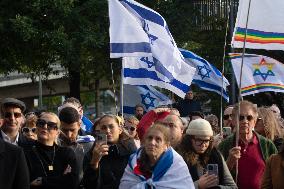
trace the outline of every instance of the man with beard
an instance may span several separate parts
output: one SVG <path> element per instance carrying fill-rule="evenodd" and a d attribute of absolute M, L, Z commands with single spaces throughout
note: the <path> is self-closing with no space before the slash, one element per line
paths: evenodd
<path fill-rule="evenodd" d="M 61 127 L 60 128 L 62 132 L 61 131 L 60 138 L 60 145 L 69 147 L 75 151 L 77 163 L 78 164 L 79 176 L 80 182 L 83 177 L 83 160 L 85 155 L 91 148 L 93 144 L 94 139 L 93 137 L 89 135 L 79 136 L 78 132 L 79 133 L 81 122 L 80 116 L 78 112 L 75 108 L 71 107 L 64 107 L 59 113 L 59 118 L 61 123 Z"/>
<path fill-rule="evenodd" d="M 140 121 L 144 114 L 144 108 L 142 104 L 137 104 L 135 107 L 135 112 L 134 116 Z"/>
<path fill-rule="evenodd" d="M 24 102 L 14 98 L 6 98 L 2 100 L 1 105 L 1 114 L 3 118 L 2 122 L 2 126 L 0 130 L 0 138 L 1 138 L 5 141 L 12 144 L 21 146 L 25 141 L 25 139 L 20 133 L 21 125 L 23 124 L 24 120 L 23 112 L 25 111 L 26 107 L 24 103 Z"/>
<path fill-rule="evenodd" d="M 269 157 L 269 156 L 278 152 L 272 141 L 269 140 L 253 131 L 258 117 L 257 107 L 252 103 L 248 101 L 240 101 L 240 106 L 238 102 L 234 107 L 232 113 L 232 124 L 236 126 L 239 122 L 239 137 L 238 146 L 235 146 L 236 137 L 236 133 L 228 137 L 223 141 L 219 145 L 219 149 L 222 153 L 230 171 L 234 178 L 236 171 L 236 163 L 238 160 L 238 173 L 237 184 L 239 188 L 259 189 L 264 171 L 265 167 L 265 162 Z"/>

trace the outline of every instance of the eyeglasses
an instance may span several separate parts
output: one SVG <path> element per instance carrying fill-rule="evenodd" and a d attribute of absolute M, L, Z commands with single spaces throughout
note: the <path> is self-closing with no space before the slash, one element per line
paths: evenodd
<path fill-rule="evenodd" d="M 228 115 L 224 115 L 223 118 L 224 120 L 228 120 L 231 116 L 232 118 L 232 114 L 226 114 Z"/>
<path fill-rule="evenodd" d="M 42 119 L 38 119 L 36 123 L 36 126 L 40 128 L 44 128 L 45 126 L 46 125 L 47 125 L 47 129 L 50 130 L 57 130 L 58 128 L 57 123 L 53 122 L 48 122 Z"/>
<path fill-rule="evenodd" d="M 198 138 L 194 138 L 195 144 L 199 146 L 203 145 L 204 144 L 209 144 L 207 143 L 212 142 L 212 139 L 206 139 L 206 140 Z"/>
<path fill-rule="evenodd" d="M 23 133 L 29 133 L 30 132 L 35 133 L 36 132 L 36 128 L 33 128 L 23 127 L 22 130 Z"/>
<path fill-rule="evenodd" d="M 249 121 L 251 121 L 255 118 L 251 115 L 246 115 L 248 116 L 240 115 L 239 118 L 240 121 L 244 121 L 242 120 L 247 119 Z"/>
<path fill-rule="evenodd" d="M 12 116 L 13 114 L 15 118 L 20 118 L 22 115 L 22 113 L 18 112 L 5 112 L 4 115 L 5 118 L 11 118 Z"/>

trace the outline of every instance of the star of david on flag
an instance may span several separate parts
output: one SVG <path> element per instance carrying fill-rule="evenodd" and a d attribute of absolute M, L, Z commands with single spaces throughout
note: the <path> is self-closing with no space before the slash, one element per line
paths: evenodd
<path fill-rule="evenodd" d="M 167 96 L 162 93 L 158 91 L 153 87 L 149 86 L 142 86 L 130 85 L 125 84 L 123 87 L 124 94 L 123 99 L 123 110 L 124 114 L 131 115 L 133 115 L 135 111 L 135 107 L 138 103 L 143 105 L 145 110 L 148 111 L 160 105 L 165 105 L 172 104 L 172 102 Z"/>
<path fill-rule="evenodd" d="M 272 58 L 266 56 L 253 54 L 245 54 L 244 56 L 242 74 L 242 86 L 240 86 L 240 79 L 242 55 L 241 53 L 231 53 L 230 56 L 231 62 L 238 84 L 241 89 L 241 95 L 244 96 L 261 92 L 271 91 L 278 92 L 284 92 L 284 64 Z"/>
<path fill-rule="evenodd" d="M 207 90 L 215 92 L 223 96 L 223 97 L 227 102 L 229 101 L 229 97 L 226 89 L 229 84 L 228 80 L 227 80 L 217 68 L 201 57 L 190 51 L 183 49 L 180 48 L 180 51 L 188 64 L 196 68 L 197 68 L 197 70 L 193 78 L 193 79 L 192 83 L 197 85 L 201 88 L 205 90 Z"/>
<path fill-rule="evenodd" d="M 263 57 L 259 64 L 253 64 L 253 66 L 255 69 L 253 75 L 254 76 L 261 76 L 264 81 L 266 80 L 268 76 L 275 76 L 275 75 L 272 70 L 274 65 L 273 63 L 267 63 Z"/>
<path fill-rule="evenodd" d="M 198 70 L 198 74 L 201 78 L 202 80 L 207 77 L 208 78 L 210 78 L 210 75 L 209 75 L 211 71 L 208 67 L 207 69 L 207 66 L 204 64 L 203 66 L 197 66 Z"/>
<path fill-rule="evenodd" d="M 152 76 L 161 83 L 158 84 L 154 82 L 146 85 L 151 85 L 156 86 L 162 84 L 163 87 L 170 90 L 183 98 L 186 92 L 183 84 L 189 87 L 196 69 L 188 65 L 185 61 L 182 55 L 178 49 L 165 20 L 159 13 L 133 0 L 109 0 L 110 37 L 110 58 L 117 58 L 124 57 L 125 62 L 135 61 L 136 62 L 141 61 L 147 64 L 149 70 L 153 68 Z M 134 82 L 127 84 L 141 85 L 141 83 L 132 81 Z M 178 88 L 172 87 L 176 82 L 179 86 Z M 130 59 L 135 57 L 136 60 Z"/>

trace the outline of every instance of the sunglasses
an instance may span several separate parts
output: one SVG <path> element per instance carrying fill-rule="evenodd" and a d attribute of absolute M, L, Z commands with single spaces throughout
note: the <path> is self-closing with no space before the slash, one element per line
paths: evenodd
<path fill-rule="evenodd" d="M 30 132 L 35 133 L 36 132 L 36 128 L 33 128 L 23 127 L 22 130 L 23 133 L 29 133 Z"/>
<path fill-rule="evenodd" d="M 47 129 L 50 130 L 57 130 L 58 128 L 57 123 L 53 122 L 48 122 L 42 119 L 38 119 L 36 123 L 36 126 L 40 128 L 44 128 L 45 126 L 46 125 L 47 125 Z"/>
<path fill-rule="evenodd" d="M 5 112 L 4 115 L 5 118 L 11 118 L 12 116 L 13 114 L 15 118 L 20 118 L 22 115 L 22 113 L 16 112 Z"/>
<path fill-rule="evenodd" d="M 232 114 L 226 114 L 228 115 L 224 115 L 223 118 L 224 120 L 228 120 L 231 116 L 232 118 Z"/>
<path fill-rule="evenodd" d="M 242 121 L 246 119 L 249 121 L 251 121 L 255 118 L 251 115 L 246 115 L 248 116 L 240 115 L 239 118 L 240 121 Z"/>
<path fill-rule="evenodd" d="M 128 130 L 133 131 L 137 130 L 136 129 L 135 127 L 128 127 Z"/>

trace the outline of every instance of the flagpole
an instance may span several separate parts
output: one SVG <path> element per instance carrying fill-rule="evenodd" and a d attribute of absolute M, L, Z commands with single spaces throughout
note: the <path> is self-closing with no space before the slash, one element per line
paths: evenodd
<path fill-rule="evenodd" d="M 225 38 L 224 42 L 225 40 L 223 51 L 222 69 L 222 84 L 221 95 L 220 108 L 221 106 L 220 111 L 220 133 L 222 136 L 223 132 L 223 128 L 222 130 L 223 126 L 223 102 L 224 86 L 223 88 L 224 84 L 224 69 L 226 68 L 224 68 L 226 52 L 227 40 L 227 36 L 229 25 L 229 19 L 230 13 L 231 1 L 229 1 L 228 10 L 229 10 L 227 14 L 227 21 L 225 34 Z"/>
<path fill-rule="evenodd" d="M 250 10 L 251 2 L 251 0 L 249 0 L 249 3 L 247 13 L 246 24 L 245 29 L 245 33 L 243 45 L 242 57 L 241 64 L 240 76 L 239 93 L 238 112 L 237 119 L 236 134 L 236 138 L 235 145 L 238 146 L 239 138 L 239 118 L 238 120 L 240 113 L 240 103 L 243 99 L 242 94 L 241 96 L 242 80 L 242 73 L 244 61 L 245 50 L 247 34 L 248 23 Z M 238 172 L 238 160 L 236 163 L 236 182 L 237 184 Z"/>
<path fill-rule="evenodd" d="M 114 95 L 115 105 L 116 111 L 116 115 L 118 115 L 118 108 L 116 95 L 115 84 L 114 77 L 113 64 L 114 63 L 110 62 L 111 64 L 111 68 L 112 80 L 112 84 Z"/>
<path fill-rule="evenodd" d="M 121 115 L 123 119 L 124 116 L 124 107 L 123 109 L 124 105 L 123 97 L 124 95 L 124 58 L 122 58 L 122 62 L 121 77 L 121 84 L 120 91 L 121 89 L 120 94 L 121 110 Z"/>

